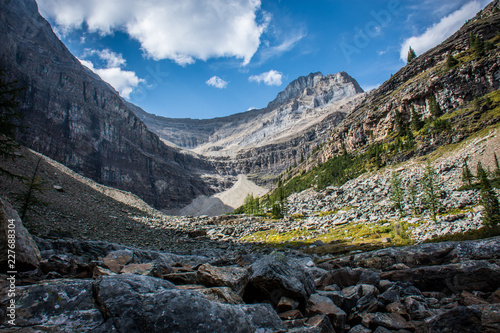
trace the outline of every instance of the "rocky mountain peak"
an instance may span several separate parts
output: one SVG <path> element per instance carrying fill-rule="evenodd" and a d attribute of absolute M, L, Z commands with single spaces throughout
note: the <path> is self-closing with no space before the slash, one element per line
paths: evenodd
<path fill-rule="evenodd" d="M 336 85 L 352 84 L 355 93 L 362 93 L 363 91 L 355 79 L 354 79 L 345 72 L 340 72 L 336 74 L 330 74 L 325 77 L 321 72 L 315 72 L 306 76 L 302 76 L 293 81 L 286 87 L 284 91 L 280 92 L 274 100 L 268 104 L 268 108 L 274 108 L 304 94 L 311 95 L 319 88 L 323 91 L 333 88 Z"/>

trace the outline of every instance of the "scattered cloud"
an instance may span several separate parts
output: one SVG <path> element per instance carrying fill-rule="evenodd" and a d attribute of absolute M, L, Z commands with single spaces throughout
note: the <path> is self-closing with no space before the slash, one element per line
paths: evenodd
<path fill-rule="evenodd" d="M 145 80 L 140 78 L 132 71 L 126 71 L 121 68 L 125 66 L 126 62 L 122 55 L 114 52 L 108 49 L 100 50 L 96 50 L 86 49 L 81 58 L 85 58 L 96 55 L 107 64 L 102 68 L 96 68 L 92 61 L 85 59 L 78 59 L 82 64 L 87 67 L 116 89 L 122 97 L 129 99 L 131 94 L 140 83 L 145 83 Z"/>
<path fill-rule="evenodd" d="M 96 55 L 102 60 L 106 62 L 106 67 L 120 67 L 125 65 L 126 64 L 126 60 L 124 59 L 122 54 L 119 54 L 112 51 L 108 49 L 101 50 L 89 49 L 85 49 L 83 53 L 82 57 L 86 58 L 91 56 Z"/>
<path fill-rule="evenodd" d="M 249 81 L 252 82 L 263 83 L 270 86 L 280 86 L 282 83 L 282 73 L 279 72 L 275 70 L 270 70 L 270 71 L 262 73 L 258 75 L 254 75 L 249 77 Z"/>
<path fill-rule="evenodd" d="M 455 32 L 469 19 L 475 15 L 482 7 L 481 3 L 478 1 L 471 1 L 449 15 L 441 19 L 440 21 L 429 28 L 422 34 L 418 36 L 414 36 L 405 40 L 402 45 L 400 51 L 400 59 L 406 62 L 408 51 L 410 46 L 414 49 L 417 55 L 421 54 L 435 46 L 450 36 Z"/>
<path fill-rule="evenodd" d="M 102 35 L 108 35 L 118 31 L 124 31 L 132 38 L 140 42 L 145 55 L 155 60 L 170 59 L 181 65 L 193 64 L 197 59 L 203 60 L 220 57 L 235 57 L 243 60 L 243 65 L 248 64 L 259 47 L 261 35 L 269 24 L 270 17 L 260 9 L 261 0 L 215 0 L 209 1 L 187 0 L 180 1 L 174 0 L 110 0 L 106 1 L 96 0 L 67 0 L 63 1 L 45 0 L 37 0 L 41 14 L 54 20 L 57 25 L 56 29 L 66 32 L 81 28 L 84 22 L 90 32 L 96 32 Z"/>
<path fill-rule="evenodd" d="M 225 81 L 219 77 L 215 76 L 214 76 L 207 80 L 206 83 L 208 85 L 216 88 L 223 89 L 227 87 L 228 83 L 229 82 Z"/>
<path fill-rule="evenodd" d="M 281 41 L 278 45 L 270 46 L 268 41 L 266 42 L 262 49 L 259 53 L 260 57 L 260 63 L 263 63 L 272 58 L 278 57 L 294 48 L 301 40 L 307 36 L 306 32 L 301 31 L 301 32 L 296 33 L 289 36 L 284 40 Z"/>

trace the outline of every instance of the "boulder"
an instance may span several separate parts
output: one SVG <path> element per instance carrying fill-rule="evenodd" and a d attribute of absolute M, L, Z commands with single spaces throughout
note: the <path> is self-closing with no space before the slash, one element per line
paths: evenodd
<path fill-rule="evenodd" d="M 155 276 L 154 273 L 154 264 L 152 263 L 145 263 L 143 264 L 129 264 L 125 266 L 120 270 L 120 274 L 135 274 L 151 276 Z"/>
<path fill-rule="evenodd" d="M 91 331 L 95 330 L 105 323 L 105 319 L 100 310 L 95 306 L 94 302 L 92 286 L 92 280 L 74 279 L 61 279 L 25 286 L 19 286 L 16 305 L 16 325 L 20 327 L 37 327 L 46 331 L 72 332 L 83 331 Z"/>
<path fill-rule="evenodd" d="M 414 327 L 400 315 L 396 313 L 378 313 L 372 314 L 371 313 L 363 315 L 363 325 L 373 330 L 379 326 L 392 330 L 414 330 Z"/>
<path fill-rule="evenodd" d="M 357 325 L 353 327 L 347 332 L 352 333 L 372 333 L 372 330 L 369 329 L 361 325 Z"/>
<path fill-rule="evenodd" d="M 27 327 L 35 327 L 40 330 L 52 332 L 78 332 L 82 331 L 103 332 L 214 332 L 282 332 L 286 330 L 282 321 L 270 306 L 265 304 L 247 305 L 222 304 L 210 300 L 205 296 L 194 290 L 179 290 L 170 282 L 147 276 L 145 275 L 123 275 L 101 276 L 96 280 L 74 279 L 65 279 L 53 280 L 33 285 L 18 287 L 16 327 L 9 328 L 14 331 Z"/>
<path fill-rule="evenodd" d="M 483 304 L 479 305 L 475 305 L 471 307 L 480 311 L 481 311 L 482 328 L 481 332 L 488 333 L 495 333 L 500 332 L 500 304 Z"/>
<path fill-rule="evenodd" d="M 311 293 L 315 290 L 314 280 L 312 278 L 296 260 L 283 258 L 278 258 L 274 255 L 268 255 L 252 264 L 251 268 L 253 272 L 251 276 L 243 297 L 247 303 L 268 301 L 275 305 L 277 305 L 281 297 L 285 296 L 298 301 L 304 306 Z"/>
<path fill-rule="evenodd" d="M 282 320 L 291 320 L 303 318 L 303 317 L 302 313 L 298 310 L 294 309 L 296 310 L 291 310 L 284 312 L 280 313 L 279 316 Z"/>
<path fill-rule="evenodd" d="M 453 292 L 458 293 L 464 290 L 469 291 L 479 291 L 490 292 L 495 290 L 500 287 L 500 267 L 485 260 L 478 261 L 468 261 L 455 264 L 440 265 L 434 266 L 426 266 L 415 268 L 408 270 L 401 270 L 381 273 L 381 278 L 393 281 L 405 281 L 410 282 L 423 291 L 441 291 L 447 288 Z"/>
<path fill-rule="evenodd" d="M 482 325 L 481 318 L 481 311 L 475 308 L 462 306 L 458 306 L 434 317 L 429 322 L 429 333 L 470 333 L 481 332 Z"/>
<path fill-rule="evenodd" d="M 115 276 L 107 276 L 96 280 L 94 288 L 98 294 L 98 305 L 102 312 L 107 314 L 113 321 L 115 328 L 119 331 L 134 332 L 154 332 L 177 331 L 185 332 L 204 331 L 216 331 L 253 332 L 259 329 L 275 332 L 284 331 L 284 325 L 278 316 L 269 305 L 262 304 L 252 305 L 231 305 L 210 301 L 195 290 L 177 290 L 173 284 L 166 281 L 146 276 L 136 275 L 119 275 Z"/>
<path fill-rule="evenodd" d="M 336 330 L 343 330 L 346 321 L 347 315 L 343 310 L 336 306 L 330 298 L 316 294 L 312 294 L 307 302 L 306 307 L 306 315 L 310 317 L 316 315 L 326 315 L 330 320 L 332 324 Z"/>
<path fill-rule="evenodd" d="M 112 271 L 119 274 L 123 267 L 128 264 L 133 262 L 134 255 L 133 251 L 126 249 L 128 250 L 119 250 L 110 252 L 107 256 L 102 259 L 103 263 Z"/>
<path fill-rule="evenodd" d="M 316 329 L 316 332 L 321 333 L 334 333 L 336 332 L 333 327 L 330 320 L 329 319 L 326 315 L 320 315 L 322 314 L 314 316 L 307 321 L 307 325 L 311 326 L 311 327 Z"/>
<path fill-rule="evenodd" d="M 41 271 L 45 274 L 56 273 L 67 278 L 71 277 L 84 278 L 89 278 L 93 276 L 93 269 L 91 265 L 83 258 L 78 256 L 71 255 L 57 254 L 53 254 L 48 259 L 41 261 L 39 266 Z"/>
<path fill-rule="evenodd" d="M 413 296 L 409 296 L 404 299 L 404 303 L 407 310 L 407 312 L 411 318 L 411 319 L 416 320 L 421 320 L 430 316 L 429 308 L 424 299 L 420 297 Z"/>
<path fill-rule="evenodd" d="M 242 300 L 241 296 L 234 292 L 231 288 L 227 287 L 213 287 L 211 288 L 196 288 L 194 289 L 208 299 L 216 302 L 228 304 L 243 304 L 243 300 Z"/>
<path fill-rule="evenodd" d="M 278 313 L 279 313 L 296 309 L 299 305 L 300 304 L 296 301 L 290 298 L 286 297 L 281 297 L 281 298 L 277 306 L 277 309 Z"/>
<path fill-rule="evenodd" d="M 198 283 L 210 287 L 225 286 L 230 288 L 241 296 L 250 278 L 250 273 L 249 269 L 245 268 L 229 266 L 223 267 L 219 267 L 208 264 L 203 264 L 198 269 L 196 279 Z"/>
<path fill-rule="evenodd" d="M 7 201 L 0 197 L 0 265 L 2 272 L 13 271 L 26 271 L 35 269 L 39 264 L 41 260 L 41 254 L 36 244 L 30 234 L 24 226 L 18 214 Z M 8 259 L 13 259 L 8 257 L 9 250 L 14 251 L 9 253 L 15 254 L 15 264 L 9 267 Z"/>

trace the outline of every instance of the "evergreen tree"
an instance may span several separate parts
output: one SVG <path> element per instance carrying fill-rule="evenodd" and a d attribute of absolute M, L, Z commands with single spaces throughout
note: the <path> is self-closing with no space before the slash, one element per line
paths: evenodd
<path fill-rule="evenodd" d="M 430 112 L 433 117 L 437 118 L 442 115 L 442 112 L 438 104 L 434 95 L 432 94 L 431 94 L 428 99 L 428 103 L 429 109 Z"/>
<path fill-rule="evenodd" d="M 410 45 L 407 58 L 407 63 L 409 63 L 414 59 L 417 57 L 416 53 L 412 48 Z"/>
<path fill-rule="evenodd" d="M 462 170 L 462 182 L 467 185 L 470 186 L 472 185 L 472 180 L 473 182 L 474 177 L 468 166 L 467 161 L 467 157 L 464 161 L 464 164 Z"/>
<path fill-rule="evenodd" d="M 399 211 L 401 217 L 405 216 L 404 215 L 403 209 L 404 199 L 404 191 L 402 187 L 402 183 L 401 179 L 397 173 L 398 172 L 392 172 L 391 177 L 390 183 L 391 185 L 391 193 L 390 198 L 392 202 L 394 207 Z"/>
<path fill-rule="evenodd" d="M 418 191 L 417 184 L 413 182 L 411 182 L 407 190 L 409 200 L 413 215 L 418 215 L 420 212 L 420 208 L 418 205 Z"/>
<path fill-rule="evenodd" d="M 474 52 L 476 56 L 480 57 L 484 55 L 485 49 L 484 43 L 481 38 L 476 35 L 472 32 L 471 31 L 469 39 L 470 49 Z"/>
<path fill-rule="evenodd" d="M 272 218 L 277 219 L 278 219 L 283 217 L 282 213 L 281 206 L 278 202 L 275 202 L 272 207 Z"/>
<path fill-rule="evenodd" d="M 42 180 L 38 174 L 41 158 L 39 158 L 36 165 L 31 179 L 27 180 L 23 180 L 25 188 L 22 192 L 15 195 L 15 201 L 21 204 L 20 212 L 19 210 L 21 220 L 25 220 L 28 212 L 32 211 L 36 213 L 35 207 L 47 206 L 49 203 L 41 200 L 37 196 L 37 194 L 40 194 L 48 188 L 45 188 L 46 182 Z"/>
<path fill-rule="evenodd" d="M 493 173 L 495 178 L 500 179 L 500 166 L 499 161 L 497 157 L 496 153 L 494 153 L 495 164 L 496 168 Z"/>
<path fill-rule="evenodd" d="M 423 193 L 423 201 L 427 209 L 429 209 L 433 220 L 436 221 L 437 213 L 440 207 L 440 203 L 439 199 L 440 195 L 438 179 L 438 176 L 435 170 L 428 160 L 427 164 L 422 181 Z"/>
<path fill-rule="evenodd" d="M 406 133 L 408 128 L 407 124 L 404 119 L 401 112 L 400 112 L 396 110 L 395 112 L 394 123 L 395 131 L 397 131 L 399 136 L 405 136 Z"/>
<path fill-rule="evenodd" d="M 6 74 L 0 70 L 0 158 L 13 160 L 19 156 L 16 152 L 20 145 L 15 140 L 16 133 L 21 127 L 21 121 L 22 115 L 18 110 L 19 103 L 18 99 L 22 89 L 16 87 L 17 82 L 13 81 L 9 82 L 6 78 Z M 0 164 L 0 174 L 5 174 L 11 177 L 22 178 L 3 168 Z"/>
<path fill-rule="evenodd" d="M 450 69 L 459 64 L 459 62 L 455 57 L 454 59 L 453 55 L 449 54 L 446 64 L 448 69 Z"/>
<path fill-rule="evenodd" d="M 414 131 L 418 131 L 423 127 L 424 123 L 421 118 L 420 114 L 419 114 L 416 112 L 414 107 L 412 105 L 411 118 L 411 127 Z"/>
<path fill-rule="evenodd" d="M 500 223 L 500 207 L 498 199 L 488 179 L 486 172 L 479 161 L 477 168 L 477 172 L 480 183 L 480 204 L 484 207 L 483 214 L 483 224 L 487 226 L 494 226 Z"/>

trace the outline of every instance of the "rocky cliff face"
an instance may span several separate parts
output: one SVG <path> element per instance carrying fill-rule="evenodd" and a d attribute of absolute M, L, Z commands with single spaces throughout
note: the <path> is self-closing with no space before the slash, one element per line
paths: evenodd
<path fill-rule="evenodd" d="M 324 76 L 320 73 L 313 73 L 293 81 L 264 109 L 250 111 L 226 117 L 204 120 L 162 118 L 151 115 L 136 107 L 132 109 L 146 124 L 149 128 L 165 140 L 209 158 L 225 173 L 267 173 L 278 174 L 293 164 L 298 162 L 320 144 L 324 142 L 333 128 L 339 124 L 358 102 L 363 91 L 355 80 L 343 71 L 336 74 Z"/>
<path fill-rule="evenodd" d="M 369 94 L 359 107 L 350 114 L 342 124 L 333 131 L 331 142 L 325 151 L 324 160 L 339 153 L 343 144 L 349 150 L 354 150 L 387 138 L 394 129 L 396 112 L 400 113 L 405 122 L 410 122 L 412 109 L 422 118 L 429 118 L 431 114 L 429 100 L 434 97 L 443 113 L 453 111 L 479 97 L 496 90 L 500 87 L 500 57 L 498 51 L 498 28 L 500 24 L 500 14 L 495 8 L 499 9 L 499 1 L 494 1 L 453 35 L 441 44 L 419 56 L 395 74 L 379 88 Z M 440 145 L 460 140 L 467 136 L 467 130 L 455 129 L 459 136 L 445 138 L 437 136 L 427 138 L 431 145 L 421 153 L 426 153 Z M 494 50 L 487 50 L 485 56 L 479 57 L 471 50 L 469 39 L 471 34 L 478 36 L 484 41 L 489 41 Z M 446 63 L 450 54 L 460 62 L 455 66 L 449 69 Z"/>
<path fill-rule="evenodd" d="M 210 163 L 182 153 L 163 144 L 157 135 L 150 132 L 144 124 L 129 108 L 112 88 L 80 63 L 66 48 L 53 32 L 49 24 L 38 14 L 36 2 L 32 0 L 8 0 L 3 2 L 0 14 L 0 66 L 7 72 L 8 78 L 18 80 L 20 86 L 26 87 L 21 96 L 21 110 L 24 115 L 23 125 L 27 128 L 19 137 L 23 144 L 64 164 L 76 171 L 103 184 L 133 192 L 157 208 L 169 208 L 184 205 L 200 194 L 210 194 L 213 190 L 196 175 L 200 172 L 209 173 L 214 171 Z"/>

